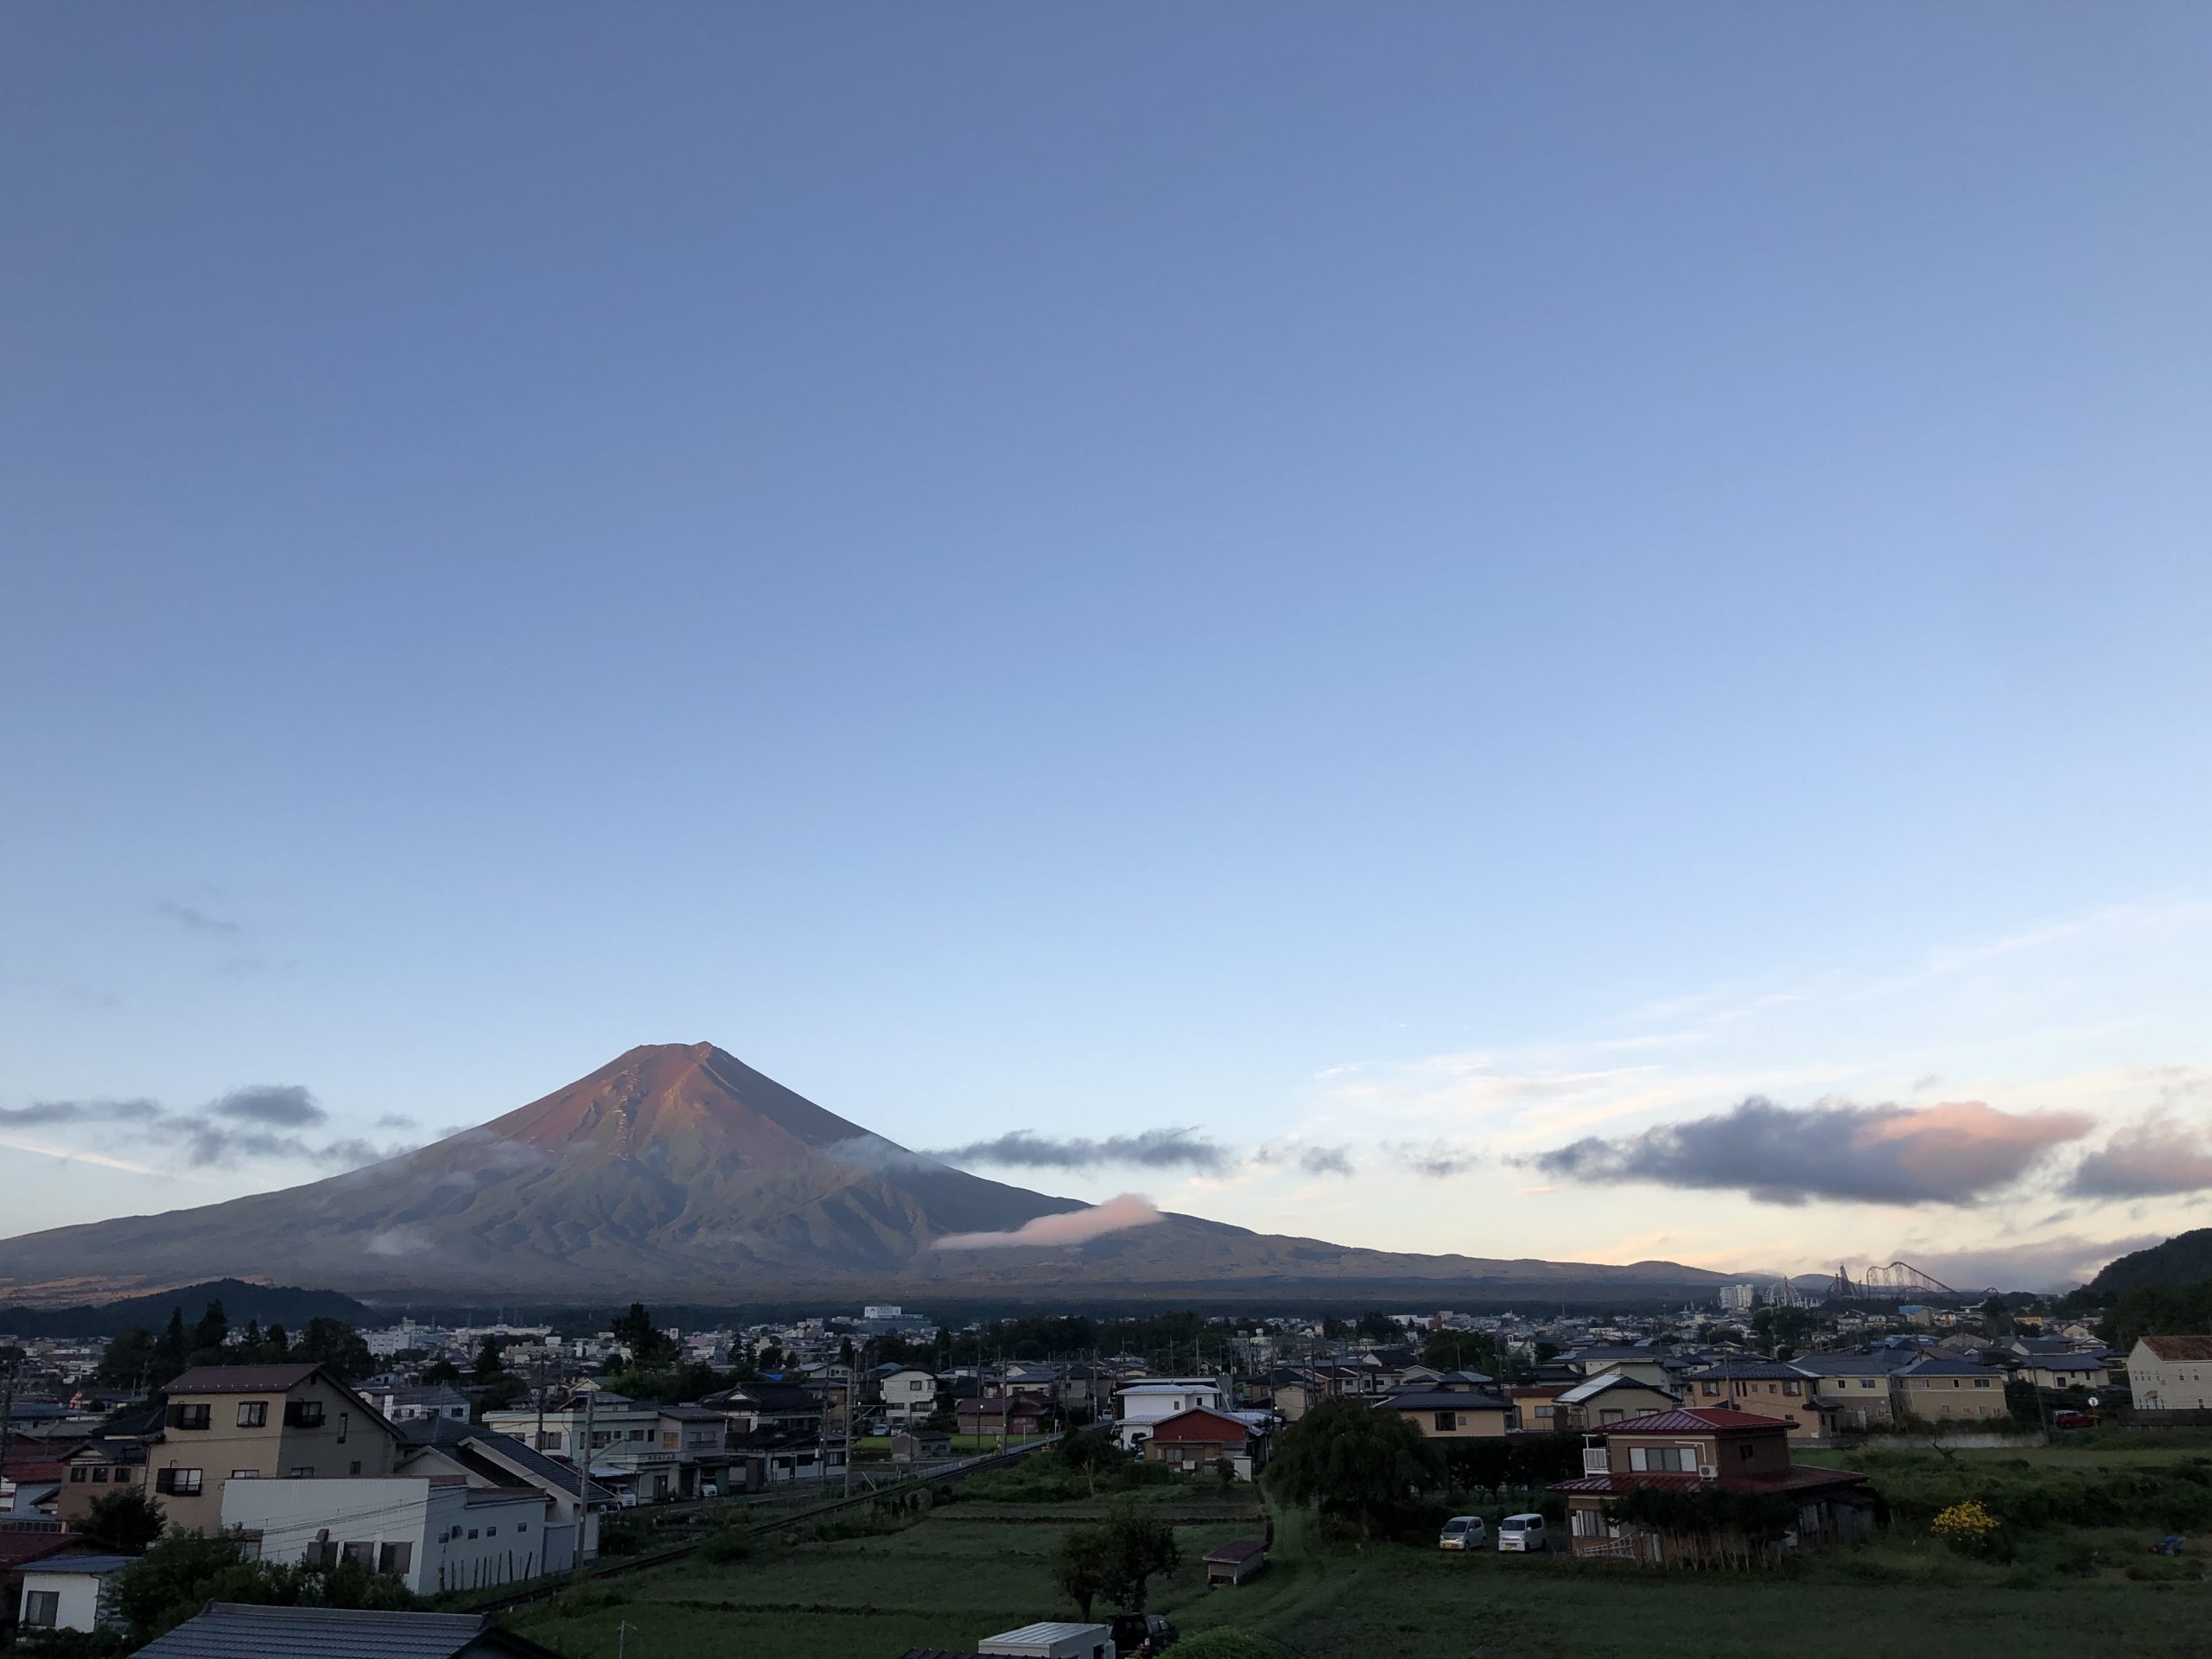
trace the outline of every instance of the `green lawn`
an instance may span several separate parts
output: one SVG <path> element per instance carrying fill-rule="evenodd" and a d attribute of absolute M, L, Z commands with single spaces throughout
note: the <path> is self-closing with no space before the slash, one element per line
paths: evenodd
<path fill-rule="evenodd" d="M 1256 1530 L 1249 1521 L 1196 1521 L 1178 1527 L 1185 1566 L 1150 1598 L 1187 1632 L 1226 1624 L 1271 1638 L 1290 1655 L 1447 1659 L 1541 1653 L 1678 1659 L 1864 1659 L 1870 1651 L 2000 1653 L 2011 1659 L 2077 1659 L 2085 1647 L 2145 1659 L 2204 1655 L 2212 1597 L 2201 1554 L 2179 1563 L 2150 1560 L 2145 1527 L 2046 1529 L 2024 1536 L 2020 1558 L 2008 1566 L 1971 1561 L 1902 1531 L 1768 1575 L 1674 1574 L 1491 1554 L 1447 1556 L 1427 1548 L 1328 1542 L 1306 1515 L 1281 1515 L 1272 1565 L 1249 1585 L 1209 1592 L 1198 1559 L 1217 1542 Z M 531 1609 L 518 1628 L 572 1659 L 614 1659 L 618 1624 L 627 1624 L 626 1659 L 705 1659 L 773 1653 L 780 1659 L 893 1659 L 909 1646 L 967 1648 L 986 1635 L 1041 1618 L 1073 1617 L 1051 1586 L 1045 1563 L 1070 1519 L 1099 1506 L 959 1502 L 889 1534 L 830 1541 L 760 1542 L 751 1560 L 722 1567 L 690 1561 L 616 1582 L 595 1593 L 626 1599 L 584 1611 Z M 1194 1486 L 1160 1506 L 1168 1512 L 1251 1498 Z M 2104 1566 L 2090 1575 L 2068 1571 L 2095 1551 Z"/>

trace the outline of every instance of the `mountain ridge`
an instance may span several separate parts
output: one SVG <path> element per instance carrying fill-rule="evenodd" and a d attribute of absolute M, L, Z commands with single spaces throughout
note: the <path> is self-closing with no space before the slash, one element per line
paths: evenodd
<path fill-rule="evenodd" d="M 817 1295 L 1031 1297 L 1058 1293 L 1103 1295 L 1283 1294 L 1370 1284 L 1475 1295 L 1556 1296 L 1578 1288 L 1654 1297 L 1704 1291 L 1726 1276 L 1663 1261 L 1619 1266 L 1369 1250 L 1169 1213 L 1154 1224 L 1065 1245 L 938 1249 L 947 1235 L 1001 1234 L 1089 1205 L 970 1174 L 875 1135 L 707 1043 L 642 1046 L 539 1099 L 403 1156 L 306 1185 L 188 1210 L 91 1223 L 0 1240 L 0 1300 L 35 1303 L 157 1290 L 178 1281 L 281 1274 L 356 1295 L 486 1296 L 583 1301 L 632 1295 L 730 1304 Z"/>

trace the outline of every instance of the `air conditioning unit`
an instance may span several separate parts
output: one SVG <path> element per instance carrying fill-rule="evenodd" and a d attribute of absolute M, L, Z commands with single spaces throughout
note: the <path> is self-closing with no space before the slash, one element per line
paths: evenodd
<path fill-rule="evenodd" d="M 1720 1471 L 1718 1465 L 1700 1465 L 1698 1469 L 1700 1478 L 1706 1480 L 1718 1480 Z"/>

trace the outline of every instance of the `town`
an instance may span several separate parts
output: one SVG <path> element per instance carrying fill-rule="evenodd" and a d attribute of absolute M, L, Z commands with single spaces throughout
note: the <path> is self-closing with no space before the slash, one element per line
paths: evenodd
<path fill-rule="evenodd" d="M 976 1654 L 1156 1652 L 1180 1633 L 1146 1601 L 1147 1581 L 1185 1565 L 1174 1535 L 1193 1533 L 1205 1583 L 1238 1587 L 1268 1573 L 1279 1516 L 1308 1509 L 1332 1531 L 1639 1567 L 1772 1567 L 1898 1526 L 1898 1498 L 1855 1465 L 2168 1434 L 2212 1426 L 2212 1335 L 2140 1335 L 2122 1350 L 2110 1317 L 2083 1296 L 1825 1300 L 1787 1281 L 1725 1286 L 1711 1306 L 1607 1314 L 1374 1311 L 1299 1316 L 1025 1316 L 944 1322 L 893 1304 L 688 1330 L 635 1305 L 614 1319 L 353 1325 L 325 1314 L 289 1332 L 207 1302 L 105 1338 L 0 1334 L 0 1566 L 15 1637 L 59 1651 L 188 1652 L 209 1618 L 243 1618 L 242 1574 L 266 1581 L 264 1620 L 448 1618 L 467 1652 L 594 1652 L 591 1599 L 608 1577 L 728 1570 L 772 1540 L 875 1535 L 944 1504 L 1031 1501 L 1039 1524 L 1079 1491 L 1097 1529 L 1042 1560 L 1014 1626 L 969 1635 Z M 1348 1435 L 1378 1479 L 1348 1479 L 1319 1440 Z M 1096 1505 L 1100 1488 L 1141 1503 Z"/>

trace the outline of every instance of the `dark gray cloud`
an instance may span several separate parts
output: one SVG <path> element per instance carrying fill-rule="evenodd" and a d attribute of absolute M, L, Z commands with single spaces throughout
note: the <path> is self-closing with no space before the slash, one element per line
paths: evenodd
<path fill-rule="evenodd" d="M 1411 1172 L 1433 1179 L 1447 1179 L 1476 1167 L 1483 1160 L 1477 1151 L 1449 1141 L 1438 1141 L 1427 1142 L 1400 1141 L 1389 1143 L 1386 1148 L 1396 1162 Z"/>
<path fill-rule="evenodd" d="M 2069 1196 L 2094 1199 L 2130 1198 L 2173 1195 L 2212 1188 L 2212 1145 L 2196 1129 L 2158 1115 L 2115 1133 L 2102 1147 L 2088 1154 L 2077 1166 L 2066 1188 Z"/>
<path fill-rule="evenodd" d="M 231 1091 L 204 1109 L 217 1116 L 280 1128 L 302 1128 L 324 1123 L 328 1116 L 305 1087 L 298 1085 L 251 1085 Z"/>
<path fill-rule="evenodd" d="M 242 925 L 233 921 L 216 917 L 193 906 L 164 899 L 155 906 L 158 912 L 189 931 L 233 936 L 243 932 Z"/>
<path fill-rule="evenodd" d="M 162 1109 L 150 1100 L 134 1099 L 116 1101 L 35 1101 L 22 1108 L 0 1109 L 0 1127 L 33 1127 L 54 1124 L 137 1122 L 160 1116 Z"/>
<path fill-rule="evenodd" d="M 1355 1172 L 1346 1147 L 1313 1147 L 1304 1149 L 1300 1157 L 1300 1166 L 1306 1173 L 1351 1176 Z"/>
<path fill-rule="evenodd" d="M 378 1129 L 414 1129 L 416 1126 L 416 1120 L 407 1115 L 399 1113 L 387 1113 L 377 1119 L 372 1127 Z"/>
<path fill-rule="evenodd" d="M 1550 1177 L 1586 1183 L 1640 1182 L 1693 1190 L 1738 1190 L 1759 1202 L 1798 1205 L 1815 1197 L 1897 1205 L 1941 1204 L 1967 1207 L 2013 1184 L 2063 1146 L 2088 1134 L 2092 1121 L 2083 1115 L 2059 1112 L 2005 1113 L 1980 1102 L 1955 1102 L 1920 1108 L 1822 1102 L 1793 1109 L 1755 1096 L 1724 1113 L 1614 1139 L 1590 1137 L 1523 1160 Z"/>
<path fill-rule="evenodd" d="M 1089 1169 L 1105 1166 L 1131 1166 L 1153 1168 L 1188 1167 L 1213 1173 L 1224 1169 L 1234 1160 L 1230 1152 L 1184 1128 L 1169 1128 L 1100 1139 L 1043 1137 L 1024 1129 L 961 1147 L 934 1151 L 926 1155 L 956 1165 L 981 1164 L 1023 1168 Z"/>

